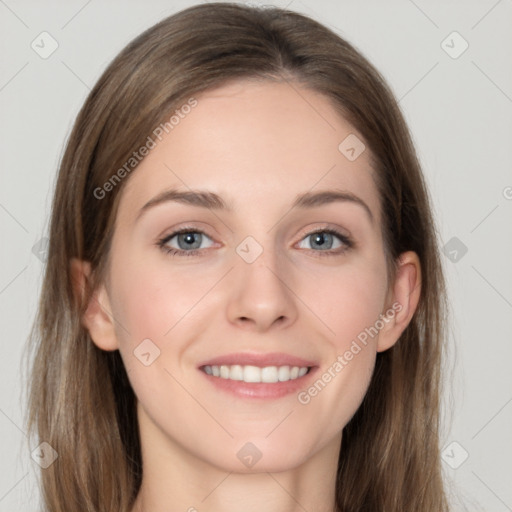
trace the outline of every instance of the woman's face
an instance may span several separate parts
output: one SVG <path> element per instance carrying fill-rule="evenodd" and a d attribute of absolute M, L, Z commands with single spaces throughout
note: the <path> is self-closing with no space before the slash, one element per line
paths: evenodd
<path fill-rule="evenodd" d="M 179 452 L 230 471 L 276 471 L 296 466 L 327 449 L 336 459 L 342 430 L 362 401 L 370 381 L 377 351 L 389 348 L 399 335 L 395 322 L 401 308 L 388 293 L 378 192 L 373 180 L 368 148 L 364 149 L 361 136 L 337 114 L 323 96 L 294 84 L 239 82 L 196 96 L 197 105 L 160 139 L 128 179 L 121 196 L 111 248 L 108 277 L 97 298 L 109 315 L 101 328 L 93 321 L 88 325 L 95 343 L 105 350 L 119 349 L 137 398 L 141 435 L 157 445 L 162 454 Z"/>

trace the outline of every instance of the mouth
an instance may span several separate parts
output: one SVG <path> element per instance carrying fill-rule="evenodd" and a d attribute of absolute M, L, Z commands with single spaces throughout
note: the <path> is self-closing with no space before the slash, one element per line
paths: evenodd
<path fill-rule="evenodd" d="M 315 362 L 286 354 L 279 353 L 267 354 L 249 354 L 245 353 L 222 356 L 206 361 L 199 365 L 198 369 L 216 389 L 236 395 L 240 398 L 279 398 L 298 391 L 306 386 L 312 375 L 319 368 Z"/>

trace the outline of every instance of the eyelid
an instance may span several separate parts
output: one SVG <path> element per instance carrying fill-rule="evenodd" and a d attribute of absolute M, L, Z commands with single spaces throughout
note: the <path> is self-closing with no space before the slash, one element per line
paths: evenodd
<path fill-rule="evenodd" d="M 201 221 L 187 221 L 184 223 L 178 223 L 165 229 L 161 233 L 158 237 L 160 239 L 182 232 L 191 232 L 191 231 L 204 233 L 212 238 L 208 233 L 209 230 L 214 231 L 212 227 L 211 229 L 208 224 Z"/>
<path fill-rule="evenodd" d="M 310 224 L 300 230 L 297 236 L 301 236 L 299 240 L 301 240 L 306 236 L 320 232 L 327 232 L 331 231 L 336 233 L 339 236 L 345 237 L 347 239 L 352 240 L 352 235 L 347 229 L 331 223 L 323 223 L 314 223 L 314 227 Z"/>
<path fill-rule="evenodd" d="M 188 226 L 184 226 L 186 227 L 178 228 L 174 229 L 169 232 L 169 234 L 161 236 L 160 238 L 168 241 L 169 240 L 173 238 L 177 235 L 185 233 L 199 233 L 205 235 L 209 238 L 212 239 L 212 237 L 204 230 L 196 227 Z"/>

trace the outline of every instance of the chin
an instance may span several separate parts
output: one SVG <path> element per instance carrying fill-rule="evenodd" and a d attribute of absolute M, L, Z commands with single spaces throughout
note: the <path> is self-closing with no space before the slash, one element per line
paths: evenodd
<path fill-rule="evenodd" d="M 291 470 L 298 467 L 306 461 L 308 456 L 303 443 L 299 444 L 294 443 L 287 446 L 280 440 L 277 442 L 272 442 L 263 436 L 260 438 L 252 436 L 250 441 L 237 441 L 221 450 L 221 454 L 215 453 L 208 462 L 224 471 L 243 474 L 272 473 L 276 473 Z M 301 446 L 300 452 L 297 446 Z"/>

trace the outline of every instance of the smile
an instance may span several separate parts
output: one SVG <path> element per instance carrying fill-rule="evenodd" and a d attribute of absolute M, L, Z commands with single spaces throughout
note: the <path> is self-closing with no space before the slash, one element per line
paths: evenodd
<path fill-rule="evenodd" d="M 311 367 L 287 366 L 269 366 L 261 367 L 250 365 L 206 365 L 200 369 L 207 374 L 222 379 L 238 381 L 243 381 L 247 383 L 271 383 L 284 382 L 297 379 L 307 374 Z"/>

